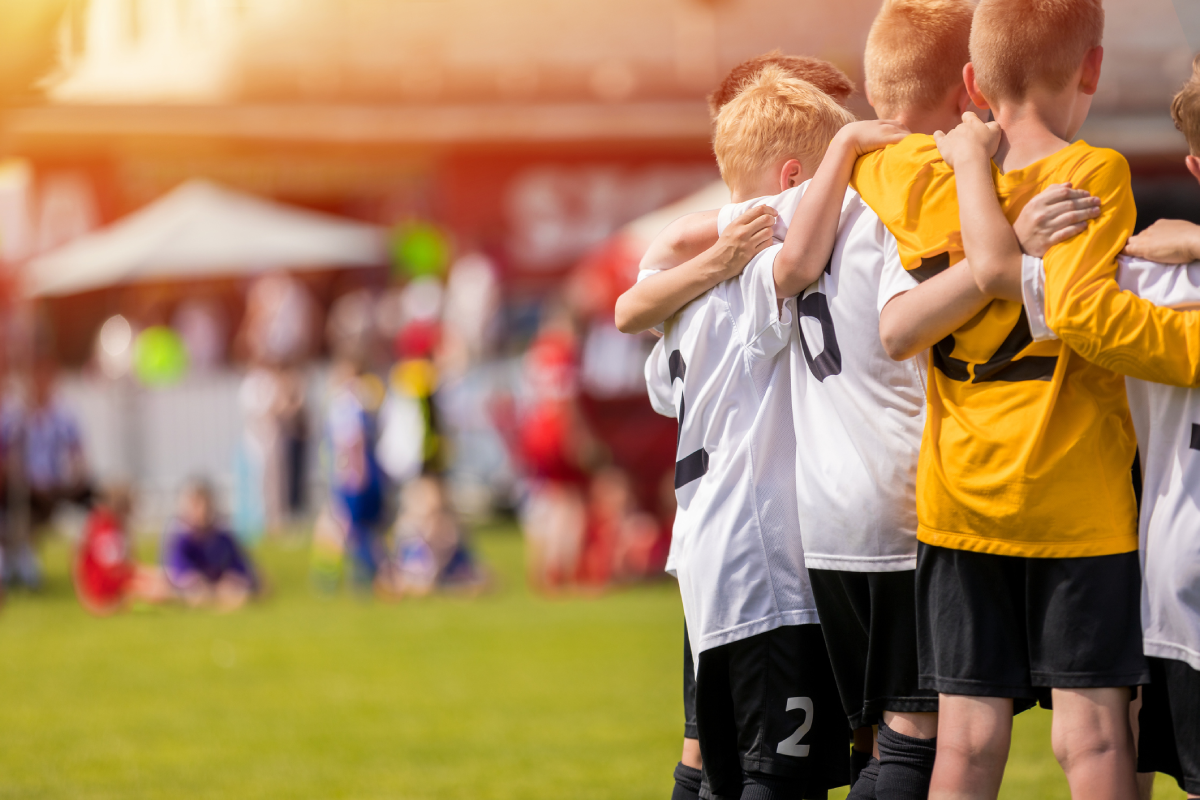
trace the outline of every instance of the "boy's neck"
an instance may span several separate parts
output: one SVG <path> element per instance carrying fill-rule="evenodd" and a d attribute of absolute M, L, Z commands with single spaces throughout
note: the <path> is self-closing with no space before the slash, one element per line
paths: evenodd
<path fill-rule="evenodd" d="M 995 110 L 995 117 L 1002 131 L 1001 142 L 993 160 L 1002 173 L 1026 167 L 1059 151 L 1068 146 L 1072 127 L 1070 103 L 1059 103 L 1059 109 L 1054 108 L 1057 98 L 1031 98 L 1015 103 L 999 103 Z"/>
<path fill-rule="evenodd" d="M 736 204 L 757 198 L 777 195 L 782 191 L 777 179 L 757 182 L 744 185 L 731 186 L 731 201 Z"/>

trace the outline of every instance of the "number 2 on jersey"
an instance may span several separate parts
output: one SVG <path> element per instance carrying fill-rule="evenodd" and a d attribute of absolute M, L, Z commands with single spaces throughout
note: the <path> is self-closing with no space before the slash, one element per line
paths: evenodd
<path fill-rule="evenodd" d="M 804 721 L 791 736 L 778 744 L 776 753 L 796 757 L 808 757 L 810 750 L 810 745 L 799 743 L 811 728 L 813 724 L 813 704 L 810 697 L 793 697 L 787 699 L 786 711 L 802 710 L 805 714 Z"/>

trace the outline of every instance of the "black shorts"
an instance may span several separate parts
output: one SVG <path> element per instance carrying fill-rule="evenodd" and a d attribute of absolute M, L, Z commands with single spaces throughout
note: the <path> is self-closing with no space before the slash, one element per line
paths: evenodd
<path fill-rule="evenodd" d="M 919 688 L 915 596 L 915 570 L 888 572 L 856 572 L 836 570 L 809 569 L 809 575 L 839 693 L 852 728 L 880 724 L 884 711 L 913 712 L 936 712 L 938 707 L 937 692 Z"/>
<path fill-rule="evenodd" d="M 1134 686 L 1148 682 L 1149 676 L 1141 641 L 1139 558 L 1137 552 L 1081 558 L 1022 558 L 950 549 L 921 543 L 918 548 L 917 581 L 918 638 L 921 687 L 949 694 L 1015 698 L 1017 708 L 1029 707 L 1035 699 L 1049 708 L 1051 688 L 1090 688 Z"/>
<path fill-rule="evenodd" d="M 839 699 L 819 625 L 809 624 L 783 627 L 700 653 L 695 702 L 705 783 L 701 796 L 715 798 L 740 797 L 747 774 L 786 783 L 795 797 L 823 797 L 828 789 L 849 784 L 849 727 Z"/>
<path fill-rule="evenodd" d="M 1143 703 L 1139 716 L 1138 772 L 1160 772 L 1173 776 L 1186 793 L 1200 795 L 1200 673 L 1182 661 L 1149 657 L 1151 683 L 1143 688 Z"/>
<path fill-rule="evenodd" d="M 685 720 L 684 737 L 690 739 L 698 739 L 698 730 L 696 720 L 696 682 L 693 657 L 685 624 L 684 635 L 683 693 L 683 703 Z"/>

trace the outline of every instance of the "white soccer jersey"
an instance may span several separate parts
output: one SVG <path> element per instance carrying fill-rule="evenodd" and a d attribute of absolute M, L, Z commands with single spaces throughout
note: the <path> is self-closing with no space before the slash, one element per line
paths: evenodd
<path fill-rule="evenodd" d="M 798 504 L 801 514 L 806 563 L 809 568 L 854 571 L 897 571 L 915 568 L 917 523 L 915 482 L 925 414 L 926 354 L 897 363 L 882 348 L 879 331 L 879 312 L 890 298 L 917 285 L 916 279 L 901 266 L 894 237 L 854 190 L 846 191 L 835 248 L 823 274 L 797 298 L 798 318 L 790 348 L 793 417 L 797 439 L 796 464 Z M 751 207 L 765 203 L 779 211 L 775 237 L 782 241 L 806 184 L 778 195 L 724 207 L 717 218 L 721 230 Z"/>
<path fill-rule="evenodd" d="M 656 411 L 679 420 L 675 485 L 678 502 L 669 568 L 678 580 L 690 639 L 696 653 L 787 625 L 818 622 L 805 567 L 796 503 L 793 458 L 795 443 L 791 417 L 789 361 L 785 351 L 791 335 L 794 301 L 777 303 L 772 269 L 777 245 L 757 255 L 739 277 L 723 282 L 688 305 L 669 320 L 646 365 L 647 387 Z"/>
<path fill-rule="evenodd" d="M 1126 378 L 1127 397 L 1136 432 L 1143 476 L 1143 490 L 1139 529 L 1142 570 L 1142 617 L 1145 655 L 1182 661 L 1200 671 L 1200 423 L 1200 390 L 1181 388 Z M 1169 265 L 1121 257 L 1117 277 L 1120 287 L 1163 307 L 1200 308 L 1200 261 L 1185 266 Z M 1022 282 L 1030 325 L 1036 339 L 1053 338 L 1044 315 L 1044 269 L 1040 259 L 1025 258 Z"/>

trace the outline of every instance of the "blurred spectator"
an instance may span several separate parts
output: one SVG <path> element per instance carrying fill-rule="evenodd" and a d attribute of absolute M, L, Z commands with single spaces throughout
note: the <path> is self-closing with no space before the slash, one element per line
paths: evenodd
<path fill-rule="evenodd" d="M 443 485 L 439 479 L 431 476 L 424 476 L 411 481 L 403 490 L 401 513 L 395 525 L 395 553 L 387 570 L 381 572 L 378 587 L 383 594 L 397 596 L 427 594 L 436 589 L 480 590 L 486 585 L 486 578 L 467 546 L 465 532 L 448 504 Z"/>
<path fill-rule="evenodd" d="M 161 567 L 137 565 L 132 552 L 132 539 L 128 530 L 128 520 L 131 507 L 131 495 L 127 486 L 111 486 L 103 492 L 89 515 L 76 553 L 73 574 L 77 596 L 84 607 L 93 614 L 106 615 L 121 609 L 131 600 L 158 603 L 169 601 L 174 595 Z"/>
<path fill-rule="evenodd" d="M 185 488 L 181 495 L 178 515 L 169 528 L 165 544 L 163 561 L 167 578 L 186 603 L 193 606 L 212 605 L 223 610 L 237 609 L 260 591 L 260 581 L 250 561 L 232 534 L 217 525 L 213 488 L 204 480 L 193 480 Z"/>
<path fill-rule="evenodd" d="M 646 577 L 655 572 L 653 554 L 659 535 L 659 526 L 655 516 L 639 510 L 628 474 L 614 467 L 606 467 L 595 474 L 590 483 L 587 525 L 578 574 L 579 583 L 600 587 L 614 580 L 626 580 Z"/>
<path fill-rule="evenodd" d="M 308 438 L 305 413 L 306 401 L 305 382 L 297 367 L 312 355 L 316 344 L 317 307 L 304 284 L 285 273 L 275 273 L 259 279 L 248 292 L 245 318 L 238 340 L 253 365 L 245 380 L 240 397 L 245 427 L 244 453 L 248 487 L 257 492 L 257 497 L 246 498 L 243 527 L 279 531 L 288 517 L 302 510 Z"/>
<path fill-rule="evenodd" d="M 214 370 L 225 362 L 227 345 L 227 326 L 224 311 L 220 304 L 211 299 L 199 298 L 188 298 L 179 304 L 172 317 L 171 327 L 178 332 L 186 347 L 190 368 L 201 372 Z"/>
<path fill-rule="evenodd" d="M 370 586 L 379 567 L 381 546 L 377 529 L 383 517 L 383 477 L 375 456 L 374 413 L 382 399 L 382 385 L 374 375 L 364 374 L 354 361 L 343 359 L 336 363 L 331 373 L 331 391 L 327 422 L 331 459 L 330 485 L 332 498 L 332 515 L 346 530 L 346 551 L 352 562 L 355 583 L 361 587 Z"/>
<path fill-rule="evenodd" d="M 47 523 L 61 504 L 72 503 L 87 507 L 92 503 L 93 491 L 85 460 L 78 424 L 73 414 L 54 395 L 55 366 L 43 360 L 33 370 L 28 401 L 17 400 L 8 403 L 0 417 L 0 442 L 6 455 L 6 489 L 0 496 L 8 511 L 4 564 L 6 582 L 20 581 L 33 589 L 41 585 L 41 568 L 32 545 L 32 534 Z"/>
<path fill-rule="evenodd" d="M 522 525 L 526 537 L 527 575 L 533 586 L 547 591 L 573 582 L 577 574 L 586 525 L 584 491 L 588 481 L 588 467 L 597 460 L 598 448 L 583 422 L 577 406 L 577 350 L 571 318 L 559 309 L 549 315 L 525 357 L 525 379 L 531 396 L 526 411 L 506 426 L 515 435 L 512 446 L 528 478 L 528 496 L 521 511 Z"/>

